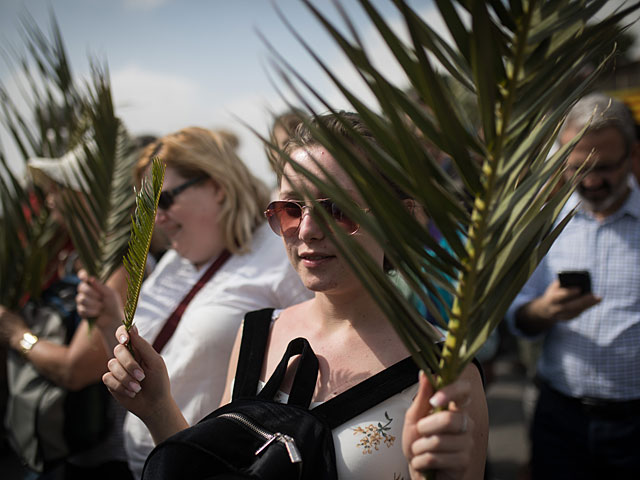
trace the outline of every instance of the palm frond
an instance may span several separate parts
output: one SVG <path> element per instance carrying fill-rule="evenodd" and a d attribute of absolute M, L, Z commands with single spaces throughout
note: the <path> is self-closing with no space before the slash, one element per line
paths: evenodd
<path fill-rule="evenodd" d="M 418 363 L 437 374 L 439 387 L 455 379 L 502 319 L 507 308 L 569 219 L 557 218 L 573 190 L 577 176 L 550 198 L 550 193 L 559 182 L 563 166 L 573 143 L 548 156 L 561 124 L 570 107 L 590 88 L 609 58 L 598 58 L 592 74 L 581 80 L 578 73 L 592 64 L 603 43 L 610 44 L 623 29 L 620 24 L 638 5 L 618 11 L 601 21 L 590 23 L 606 1 L 600 0 L 498 1 L 435 1 L 454 43 L 449 45 L 403 0 L 392 0 L 402 17 L 410 39 L 407 44 L 391 28 L 369 0 L 358 1 L 393 54 L 417 99 L 390 81 L 374 63 L 346 14 L 339 8 L 350 36 L 345 34 L 307 0 L 303 1 L 346 55 L 377 102 L 377 108 L 367 105 L 353 87 L 342 82 L 283 17 L 287 26 L 348 101 L 377 140 L 374 145 L 358 135 L 346 119 L 342 122 L 358 149 L 320 123 L 308 125 L 351 178 L 373 215 L 358 210 L 332 177 L 319 178 L 291 161 L 292 167 L 328 195 L 385 248 L 386 258 L 436 317 L 436 307 L 423 293 L 447 285 L 447 277 L 456 277 L 454 303 L 448 310 L 447 335 L 442 355 L 434 353 L 433 338 L 426 323 L 387 276 L 381 272 L 354 239 L 333 228 L 337 246 L 387 316 Z M 276 73 L 300 103 L 317 116 L 314 104 L 339 115 L 328 100 L 272 48 Z M 426 227 L 411 215 L 389 187 L 386 178 L 422 205 L 454 253 L 439 248 Z M 454 193 L 456 181 L 430 154 L 427 142 L 448 156 L 467 193 L 461 200 Z M 474 101 L 474 111 L 469 113 L 459 106 L 457 91 Z M 330 218 L 319 211 L 328 225 L 333 225 Z M 468 118 L 478 118 L 476 126 Z M 461 19 L 469 14 L 470 23 Z"/>
<path fill-rule="evenodd" d="M 165 165 L 157 156 L 152 159 L 151 182 L 144 178 L 140 190 L 135 197 L 136 208 L 131 223 L 131 234 L 126 255 L 123 260 L 128 277 L 127 295 L 124 313 L 123 323 L 128 331 L 133 324 L 134 317 L 145 272 L 147 258 L 153 233 L 158 203 L 164 179 Z"/>
<path fill-rule="evenodd" d="M 51 33 L 50 38 L 42 32 L 30 16 L 23 18 L 22 37 L 27 54 L 2 49 L 2 55 L 9 68 L 25 79 L 19 83 L 19 100 L 5 86 L 0 84 L 0 119 L 19 155 L 10 161 L 0 151 L 0 185 L 2 236 L 0 247 L 0 302 L 12 308 L 19 308 L 26 299 L 39 297 L 42 287 L 51 276 L 57 254 L 68 238 L 60 226 L 54 222 L 47 209 L 42 191 L 36 186 L 28 185 L 18 179 L 9 164 L 23 170 L 29 157 L 56 157 L 65 152 L 69 146 L 69 133 L 77 128 L 84 105 L 72 77 L 60 31 L 53 15 L 51 19 Z M 20 101 L 26 105 L 26 110 L 18 107 Z"/>
<path fill-rule="evenodd" d="M 82 136 L 76 148 L 81 159 L 72 175 L 76 178 L 68 179 L 81 187 L 81 193 L 66 190 L 63 195 L 66 224 L 73 244 L 85 269 L 91 274 L 105 281 L 121 264 L 129 236 L 129 218 L 134 207 L 133 182 L 133 169 L 137 159 L 136 152 L 122 123 L 115 114 L 107 72 L 94 65 L 86 112 L 86 126 L 81 132 Z"/>

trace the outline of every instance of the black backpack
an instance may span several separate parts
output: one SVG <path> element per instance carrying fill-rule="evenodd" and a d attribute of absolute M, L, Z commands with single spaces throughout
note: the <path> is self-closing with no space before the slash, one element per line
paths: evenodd
<path fill-rule="evenodd" d="M 256 479 L 267 480 L 308 479 L 337 480 L 337 474 L 332 429 L 417 382 L 418 368 L 410 357 L 401 361 L 309 411 L 318 373 L 318 361 L 307 340 L 301 337 L 292 340 L 276 369 L 261 391 L 256 395 L 270 327 L 273 308 L 246 314 L 233 393 L 233 401 L 210 414 L 197 424 L 172 436 L 155 447 L 147 459 L 143 472 L 143 480 L 158 480 L 184 478 L 195 479 Z M 289 360 L 294 355 L 301 355 L 287 404 L 281 404 L 273 400 L 284 378 Z"/>

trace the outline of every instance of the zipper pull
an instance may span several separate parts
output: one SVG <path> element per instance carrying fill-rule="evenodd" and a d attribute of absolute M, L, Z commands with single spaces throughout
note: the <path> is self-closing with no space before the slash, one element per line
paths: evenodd
<path fill-rule="evenodd" d="M 288 435 L 284 434 L 279 436 L 278 440 L 284 443 L 289 455 L 290 459 L 292 463 L 301 463 L 302 459 L 301 455 L 295 443 L 295 439 Z"/>
<path fill-rule="evenodd" d="M 267 439 L 267 440 L 255 453 L 256 456 L 261 454 L 268 446 L 276 440 L 277 440 L 283 435 L 279 433 L 275 433 Z"/>

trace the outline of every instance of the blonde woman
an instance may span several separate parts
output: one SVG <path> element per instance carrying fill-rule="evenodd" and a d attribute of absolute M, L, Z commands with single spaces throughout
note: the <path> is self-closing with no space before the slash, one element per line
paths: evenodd
<path fill-rule="evenodd" d="M 171 247 L 163 256 L 149 278 L 144 282 L 135 318 L 138 333 L 158 350 L 166 365 L 173 395 L 182 414 L 192 424 L 199 420 L 220 404 L 230 355 L 236 333 L 245 312 L 273 305 L 283 308 L 306 300 L 310 295 L 288 262 L 278 239 L 273 236 L 264 220 L 263 209 L 269 198 L 268 188 L 252 174 L 236 154 L 237 140 L 231 133 L 190 127 L 161 138 L 149 145 L 143 153 L 138 167 L 139 173 L 147 170 L 152 157 L 159 156 L 167 165 L 156 223 L 169 239 Z M 86 277 L 79 288 L 78 303 L 83 315 L 103 315 L 98 324 L 109 331 L 111 339 L 121 317 L 121 309 L 107 289 Z M 131 470 L 139 478 L 146 458 L 154 445 L 148 429 L 139 418 L 129 413 L 124 424 L 125 444 Z M 137 381 L 142 381 L 145 375 L 140 368 L 133 373 Z M 171 331 L 171 323 L 178 325 Z"/>

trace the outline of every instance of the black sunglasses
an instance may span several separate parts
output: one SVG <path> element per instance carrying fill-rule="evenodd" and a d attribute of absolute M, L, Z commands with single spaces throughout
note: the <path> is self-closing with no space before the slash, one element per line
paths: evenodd
<path fill-rule="evenodd" d="M 165 210 L 169 209 L 173 204 L 175 200 L 175 197 L 188 188 L 208 178 L 207 176 L 202 176 L 198 177 L 195 177 L 172 189 L 164 191 L 162 191 L 159 197 L 158 206 L 160 209 Z"/>
<path fill-rule="evenodd" d="M 273 201 L 268 206 L 264 213 L 272 230 L 279 236 L 292 236 L 297 232 L 302 220 L 304 214 L 304 210 L 313 208 L 313 205 L 307 205 L 303 202 L 297 201 Z M 317 204 L 327 212 L 332 218 L 347 234 L 352 235 L 358 231 L 359 225 L 348 217 L 331 199 L 317 199 Z M 365 212 L 369 209 L 361 209 Z"/>

